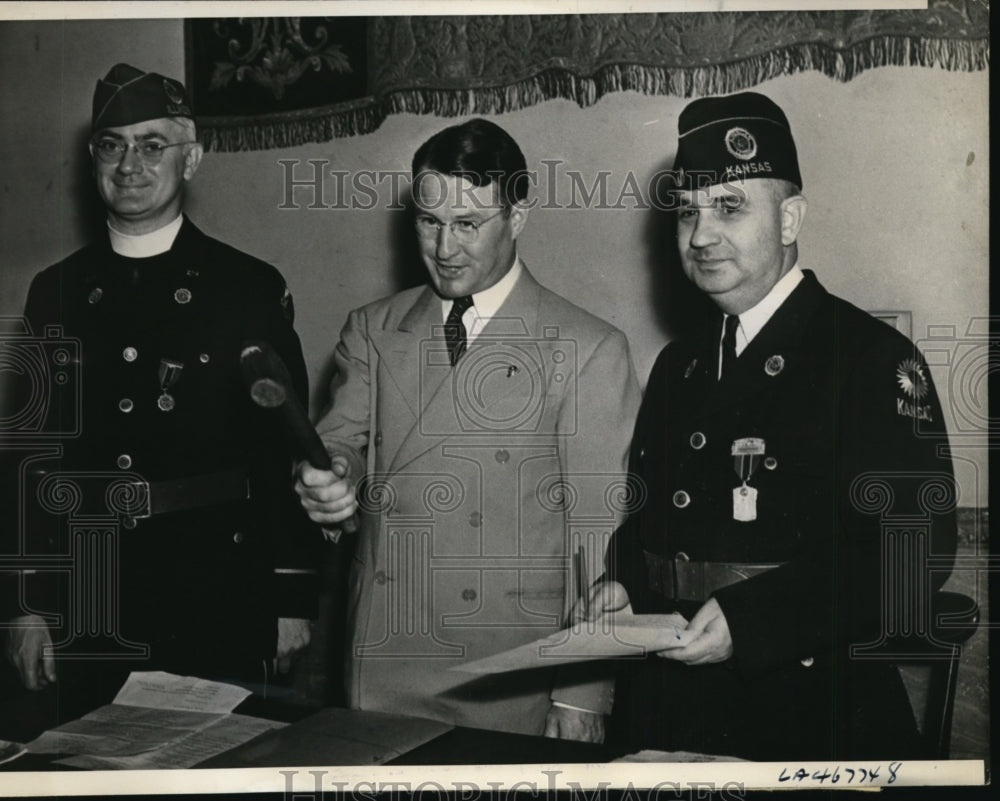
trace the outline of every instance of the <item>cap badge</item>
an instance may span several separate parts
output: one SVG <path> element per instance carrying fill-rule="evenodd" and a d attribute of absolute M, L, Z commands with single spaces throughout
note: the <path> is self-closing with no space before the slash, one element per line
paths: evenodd
<path fill-rule="evenodd" d="M 728 130 L 725 136 L 725 146 L 731 155 L 742 160 L 751 160 L 757 153 L 757 143 L 753 135 L 748 131 L 741 127 L 735 127 Z"/>
<path fill-rule="evenodd" d="M 179 104 L 183 104 L 184 98 L 180 91 L 168 80 L 164 78 L 163 85 L 164 92 L 172 103 Z"/>
<path fill-rule="evenodd" d="M 783 369 L 785 365 L 785 360 L 779 353 L 768 358 L 764 367 L 766 374 L 772 377 L 777 376 Z"/>

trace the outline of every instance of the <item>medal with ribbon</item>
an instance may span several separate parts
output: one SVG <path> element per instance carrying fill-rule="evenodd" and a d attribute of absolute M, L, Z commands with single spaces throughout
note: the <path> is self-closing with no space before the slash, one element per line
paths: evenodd
<path fill-rule="evenodd" d="M 175 399 L 168 391 L 178 380 L 183 369 L 184 365 L 179 362 L 168 359 L 161 359 L 158 371 L 158 379 L 160 383 L 161 394 L 157 401 L 158 408 L 162 411 L 167 412 L 172 411 L 175 406 Z"/>
<path fill-rule="evenodd" d="M 756 519 L 757 489 L 747 484 L 757 468 L 765 451 L 765 441 L 760 438 L 739 438 L 733 442 L 732 451 L 735 472 L 743 484 L 733 489 L 733 519 L 742 522 L 749 522 Z"/>

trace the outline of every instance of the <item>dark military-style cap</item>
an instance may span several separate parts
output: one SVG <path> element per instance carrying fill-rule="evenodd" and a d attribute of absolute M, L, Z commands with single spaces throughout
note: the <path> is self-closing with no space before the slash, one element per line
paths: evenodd
<path fill-rule="evenodd" d="M 787 180 L 801 189 L 802 183 L 795 145 L 787 118 L 779 106 L 763 94 L 746 92 L 727 96 L 702 98 L 691 102 L 682 112 L 679 119 L 679 143 L 674 165 L 680 184 L 686 187 L 713 185 L 733 180 L 763 178 Z"/>
<path fill-rule="evenodd" d="M 112 67 L 103 80 L 98 79 L 93 98 L 92 131 L 113 127 L 125 126 L 148 120 L 174 116 L 191 117 L 192 113 L 183 84 L 155 72 L 145 72 L 127 64 L 120 63 Z"/>

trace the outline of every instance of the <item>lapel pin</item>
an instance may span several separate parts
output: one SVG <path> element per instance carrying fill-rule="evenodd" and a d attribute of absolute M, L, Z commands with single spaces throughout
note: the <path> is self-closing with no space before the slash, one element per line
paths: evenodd
<path fill-rule="evenodd" d="M 764 369 L 767 374 L 768 375 L 773 377 L 778 375 L 783 369 L 785 365 L 784 358 L 779 354 L 770 356 L 765 363 Z"/>

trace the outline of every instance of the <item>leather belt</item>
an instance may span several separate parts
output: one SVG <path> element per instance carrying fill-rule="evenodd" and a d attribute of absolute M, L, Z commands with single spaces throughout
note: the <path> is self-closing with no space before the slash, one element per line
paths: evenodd
<path fill-rule="evenodd" d="M 142 519 L 166 513 L 183 511 L 249 499 L 250 495 L 248 474 L 241 468 L 183 478 L 153 482 L 137 481 L 127 482 L 136 494 L 129 499 L 124 517 L 133 519 Z"/>
<path fill-rule="evenodd" d="M 650 587 L 656 592 L 674 600 L 706 601 L 715 591 L 777 567 L 778 563 L 731 563 L 725 562 L 691 561 L 681 556 L 673 560 L 644 550 L 644 555 Z"/>

